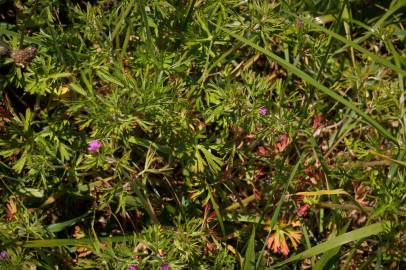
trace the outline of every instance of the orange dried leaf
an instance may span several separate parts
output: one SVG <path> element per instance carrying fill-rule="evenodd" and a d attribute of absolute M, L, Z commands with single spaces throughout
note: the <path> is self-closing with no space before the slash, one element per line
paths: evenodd
<path fill-rule="evenodd" d="M 16 204 L 15 203 L 14 198 L 10 197 L 6 204 L 6 219 L 10 221 L 12 220 L 16 220 L 17 208 Z"/>
<path fill-rule="evenodd" d="M 278 138 L 278 141 L 276 145 L 276 152 L 283 152 L 291 142 L 288 134 L 286 133 L 282 135 Z"/>
<path fill-rule="evenodd" d="M 295 229 L 294 228 L 301 225 L 300 221 L 296 220 L 297 221 L 288 221 L 290 222 L 281 221 L 275 226 L 272 229 L 268 226 L 264 229 L 273 232 L 270 236 L 267 241 L 267 247 L 272 250 L 276 254 L 281 253 L 285 256 L 288 256 L 289 252 L 290 252 L 288 243 L 286 237 L 287 237 L 291 245 L 296 250 L 298 246 L 302 237 L 302 232 Z"/>
<path fill-rule="evenodd" d="M 280 247 L 279 249 L 281 253 L 285 256 L 288 256 L 289 252 L 289 250 L 288 246 L 286 242 L 286 239 L 283 237 L 281 237 L 281 242 Z"/>

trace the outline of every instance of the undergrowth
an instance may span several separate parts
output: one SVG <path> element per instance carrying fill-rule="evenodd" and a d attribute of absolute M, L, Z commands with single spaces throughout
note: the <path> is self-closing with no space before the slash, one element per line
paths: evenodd
<path fill-rule="evenodd" d="M 406 68 L 406 1 L 316 0 L 249 1 L 231 0 L 192 0 L 16 1 L 0 0 L 0 200 L 0 269 L 7 269 L 309 269 L 401 269 L 405 268 L 406 132 L 405 85 Z"/>

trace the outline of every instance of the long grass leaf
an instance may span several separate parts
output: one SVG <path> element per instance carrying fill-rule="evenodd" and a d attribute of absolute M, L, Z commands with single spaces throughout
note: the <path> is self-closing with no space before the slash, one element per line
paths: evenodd
<path fill-rule="evenodd" d="M 43 248 L 50 247 L 73 246 L 91 246 L 94 244 L 95 240 L 91 238 L 83 238 L 81 239 L 46 239 L 38 240 L 20 241 L 15 243 L 15 245 L 24 247 L 29 248 Z M 128 241 L 132 239 L 130 236 L 116 236 L 112 237 L 102 237 L 98 240 L 103 243 L 106 242 L 115 242 Z"/>
<path fill-rule="evenodd" d="M 253 226 L 252 232 L 250 238 L 248 242 L 248 245 L 245 254 L 243 269 L 244 270 L 254 270 L 255 268 L 255 226 Z"/>
<path fill-rule="evenodd" d="M 207 182 L 207 187 L 210 199 L 214 209 L 216 213 L 217 218 L 219 222 L 220 226 L 223 236 L 226 234 L 223 219 L 220 210 L 220 208 L 217 203 L 213 195 L 212 189 L 211 188 L 209 184 Z"/>
<path fill-rule="evenodd" d="M 48 226 L 47 225 L 47 230 L 54 233 L 59 232 L 63 230 L 68 227 L 72 226 L 77 223 L 83 220 L 89 213 L 85 213 L 85 214 L 80 216 L 63 222 L 52 224 Z"/>
<path fill-rule="evenodd" d="M 311 192 L 297 192 L 296 195 L 301 196 L 313 196 L 330 195 L 340 195 L 338 194 L 345 195 L 349 195 L 347 192 L 342 189 L 337 189 L 333 190 L 322 190 Z"/>

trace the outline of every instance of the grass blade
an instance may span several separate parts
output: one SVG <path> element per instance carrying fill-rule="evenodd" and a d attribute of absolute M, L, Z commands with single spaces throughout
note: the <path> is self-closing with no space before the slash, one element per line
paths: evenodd
<path fill-rule="evenodd" d="M 41 248 L 50 247 L 73 246 L 91 246 L 95 243 L 95 239 L 91 238 L 84 238 L 80 239 L 51 239 L 33 240 L 16 242 L 15 245 L 24 247 L 29 248 Z M 102 237 L 98 240 L 103 243 L 106 242 L 115 242 L 128 241 L 132 239 L 131 237 L 127 236 L 115 236 L 111 237 Z"/>
<path fill-rule="evenodd" d="M 313 196 L 330 195 L 346 195 L 350 196 L 347 192 L 342 189 L 337 189 L 333 190 L 322 190 L 311 192 L 297 192 L 296 195 L 301 196 Z"/>
<path fill-rule="evenodd" d="M 250 238 L 248 242 L 248 245 L 246 250 L 245 255 L 243 270 L 254 270 L 255 268 L 255 226 L 253 226 L 252 232 Z"/>
<path fill-rule="evenodd" d="M 90 212 L 89 212 L 82 215 L 80 216 L 63 222 L 52 224 L 48 226 L 47 225 L 47 230 L 54 233 L 59 232 L 63 230 L 68 227 L 72 226 L 77 223 L 83 220 Z"/>
<path fill-rule="evenodd" d="M 207 182 L 207 188 L 209 195 L 211 201 L 214 209 L 216 213 L 216 216 L 219 222 L 220 226 L 223 236 L 226 234 L 223 220 L 220 210 L 220 208 L 217 203 L 213 195 L 212 189 L 211 188 L 209 184 Z"/>

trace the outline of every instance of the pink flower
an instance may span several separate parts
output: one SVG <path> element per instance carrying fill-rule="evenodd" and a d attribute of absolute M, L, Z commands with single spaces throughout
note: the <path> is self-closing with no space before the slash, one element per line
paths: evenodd
<path fill-rule="evenodd" d="M 89 142 L 87 150 L 90 152 L 95 152 L 99 150 L 99 149 L 102 145 L 102 144 L 99 139 L 98 141 L 97 139 L 95 140 L 93 140 Z"/>
<path fill-rule="evenodd" d="M 128 270 L 138 270 L 138 265 L 132 265 L 128 268 L 126 269 Z"/>
<path fill-rule="evenodd" d="M 264 106 L 263 106 L 259 108 L 259 113 L 264 116 L 267 115 L 268 111 L 266 107 Z"/>
<path fill-rule="evenodd" d="M 8 251 L 1 251 L 0 254 L 0 260 L 4 260 L 8 258 L 9 256 L 7 252 Z"/>
<path fill-rule="evenodd" d="M 168 264 L 166 263 L 165 263 L 161 265 L 161 270 L 169 270 L 170 269 Z"/>

